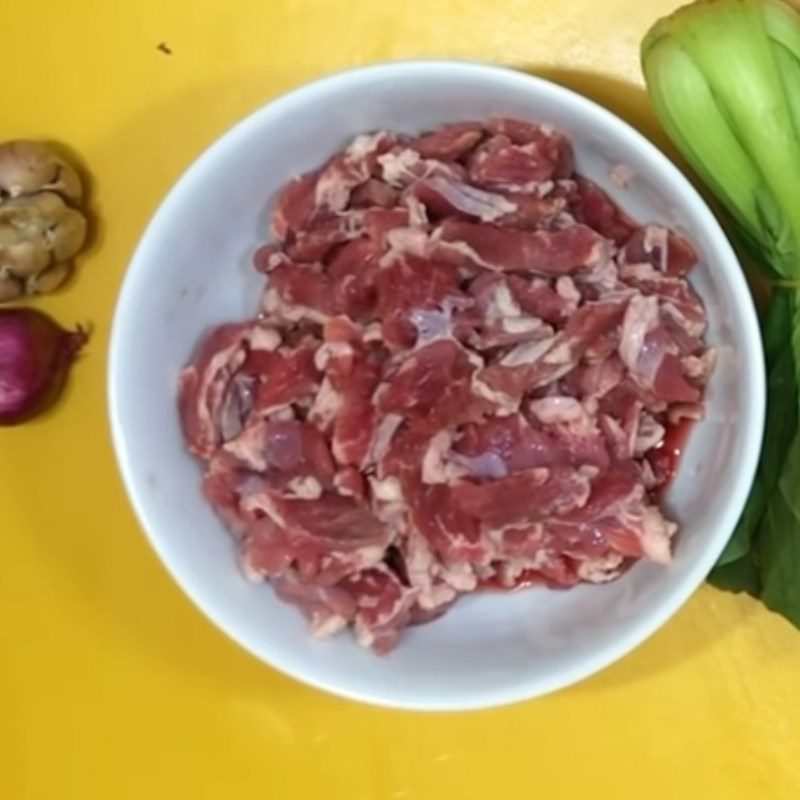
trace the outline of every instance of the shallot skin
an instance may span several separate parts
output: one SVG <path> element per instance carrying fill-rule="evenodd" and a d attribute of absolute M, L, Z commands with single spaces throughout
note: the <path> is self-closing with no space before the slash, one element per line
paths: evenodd
<path fill-rule="evenodd" d="M 45 313 L 31 308 L 0 309 L 0 425 L 7 426 L 22 423 L 44 412 L 57 400 L 63 390 L 70 367 L 88 338 L 87 332 L 79 326 L 73 331 L 66 330 Z"/>

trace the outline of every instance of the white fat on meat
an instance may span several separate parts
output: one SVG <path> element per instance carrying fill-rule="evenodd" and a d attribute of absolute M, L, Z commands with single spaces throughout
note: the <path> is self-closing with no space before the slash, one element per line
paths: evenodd
<path fill-rule="evenodd" d="M 567 275 L 563 275 L 556 280 L 555 287 L 557 294 L 565 300 L 576 307 L 581 302 L 582 296 L 575 283 L 572 277 Z"/>
<path fill-rule="evenodd" d="M 658 298 L 654 296 L 635 295 L 628 302 L 623 319 L 618 350 L 620 357 L 624 363 L 633 374 L 637 373 L 638 362 L 643 348 L 646 335 L 659 326 L 659 311 Z"/>
<path fill-rule="evenodd" d="M 274 351 L 281 345 L 282 340 L 279 332 L 273 328 L 257 325 L 252 328 L 249 338 L 249 345 L 251 350 L 268 351 Z"/>
<path fill-rule="evenodd" d="M 415 177 L 410 168 L 422 160 L 420 155 L 415 151 L 408 149 L 403 149 L 398 152 L 394 152 L 390 151 L 379 156 L 377 160 L 380 165 L 383 179 L 389 184 L 398 185 L 403 185 L 406 181 L 408 177 Z"/>
<path fill-rule="evenodd" d="M 414 350 L 419 349 L 438 340 L 453 339 L 453 314 L 455 310 L 467 308 L 472 305 L 472 301 L 465 298 L 449 296 L 444 298 L 438 306 L 432 309 L 413 309 L 408 317 L 418 333 Z"/>
<path fill-rule="evenodd" d="M 596 584 L 608 582 L 615 579 L 620 575 L 624 562 L 624 558 L 621 554 L 611 551 L 607 555 L 597 558 L 591 558 L 577 562 L 577 573 L 580 578 L 586 582 Z"/>
<path fill-rule="evenodd" d="M 616 516 L 622 526 L 637 533 L 643 552 L 646 556 L 657 563 L 666 564 L 671 561 L 670 541 L 678 528 L 677 524 L 666 519 L 657 506 L 645 504 L 645 489 L 643 484 L 636 484 L 628 496 L 621 499 L 608 510 L 608 516 Z"/>
<path fill-rule="evenodd" d="M 289 303 L 284 300 L 276 289 L 268 286 L 263 295 L 261 307 L 263 314 L 284 322 L 296 323 L 304 320 L 308 320 L 323 325 L 329 319 L 328 315 L 309 307 Z"/>
<path fill-rule="evenodd" d="M 413 227 L 425 227 L 428 223 L 428 217 L 426 208 L 422 202 L 412 193 L 408 193 L 403 196 L 402 201 L 408 211 L 408 217 L 409 225 Z"/>
<path fill-rule="evenodd" d="M 248 549 L 240 549 L 237 555 L 238 564 L 241 572 L 248 581 L 254 583 L 260 583 L 265 580 L 265 576 L 263 572 L 254 567 L 251 561 L 250 555 Z"/>
<path fill-rule="evenodd" d="M 327 207 L 333 210 L 341 210 L 345 208 L 349 201 L 351 190 L 349 186 L 343 181 L 342 176 L 333 171 L 328 172 L 326 171 L 320 177 L 315 187 L 315 202 L 318 207 Z"/>
<path fill-rule="evenodd" d="M 613 416 L 603 414 L 600 418 L 601 427 L 607 440 L 612 448 L 612 452 L 615 457 L 620 460 L 624 460 L 630 457 L 632 448 L 631 443 L 631 439 L 622 426 Z"/>
<path fill-rule="evenodd" d="M 202 374 L 197 394 L 198 401 L 197 406 L 198 420 L 206 427 L 214 427 L 214 421 L 211 417 L 211 408 L 217 407 L 226 389 L 230 378 L 246 360 L 246 352 L 239 341 L 220 351 L 212 357 Z"/>
<path fill-rule="evenodd" d="M 506 317 L 518 317 L 522 315 L 521 309 L 518 303 L 512 294 L 505 280 L 500 280 L 495 286 L 489 303 L 487 307 L 486 314 L 487 318 L 492 319 L 502 319 Z"/>
<path fill-rule="evenodd" d="M 422 258 L 426 257 L 429 249 L 429 237 L 426 231 L 420 228 L 410 227 L 398 227 L 387 231 L 385 238 L 388 249 L 380 259 L 380 265 L 385 265 L 406 254 Z"/>
<path fill-rule="evenodd" d="M 706 320 L 704 316 L 696 319 L 690 319 L 682 312 L 678 306 L 666 298 L 661 305 L 661 311 L 662 315 L 669 318 L 680 328 L 690 336 L 700 338 L 705 332 L 707 324 Z"/>
<path fill-rule="evenodd" d="M 628 187 L 631 181 L 636 176 L 634 171 L 628 164 L 620 163 L 614 166 L 610 172 L 610 176 L 613 183 L 618 187 L 623 189 Z"/>
<path fill-rule="evenodd" d="M 676 523 L 666 520 L 659 509 L 655 506 L 645 506 L 641 526 L 641 542 L 645 555 L 658 564 L 668 564 L 671 560 L 670 542 L 678 527 Z"/>
<path fill-rule="evenodd" d="M 452 586 L 445 583 L 439 577 L 441 570 L 441 565 L 423 536 L 412 531 L 405 541 L 405 563 L 409 584 L 418 591 L 417 601 L 421 609 L 431 610 L 450 602 L 455 599 L 457 592 Z"/>
<path fill-rule="evenodd" d="M 522 183 L 512 183 L 504 184 L 502 188 L 506 192 L 512 195 L 517 194 L 533 194 L 539 198 L 543 198 L 547 196 L 553 191 L 557 184 L 551 180 L 543 181 L 530 181 Z M 560 180 L 558 184 L 563 183 Z"/>
<path fill-rule="evenodd" d="M 532 400 L 529 404 L 529 410 L 543 425 L 560 425 L 576 431 L 585 431 L 590 430 L 594 427 L 591 419 L 584 405 L 575 398 L 567 396 L 548 396 L 548 397 Z"/>
<path fill-rule="evenodd" d="M 529 570 L 538 570 L 547 566 L 551 559 L 551 557 L 545 549 L 539 549 L 533 556 L 525 557 L 514 557 L 505 559 L 497 565 L 495 571 L 496 575 L 502 586 L 514 586 L 522 575 Z"/>
<path fill-rule="evenodd" d="M 579 276 L 580 284 L 593 287 L 596 291 L 600 300 L 610 299 L 619 288 L 619 274 L 618 267 L 610 256 L 610 246 L 608 242 L 602 241 L 594 245 L 589 261 L 592 266 L 591 270 L 583 273 Z"/>
<path fill-rule="evenodd" d="M 323 493 L 323 488 L 319 480 L 312 476 L 299 476 L 290 480 L 284 492 L 284 496 L 299 499 L 305 499 L 310 500 L 319 499 Z"/>
<path fill-rule="evenodd" d="M 470 473 L 465 467 L 456 463 L 449 458 L 454 438 L 452 430 L 444 429 L 435 434 L 429 442 L 422 460 L 422 481 L 426 484 L 449 484 Z"/>
<path fill-rule="evenodd" d="M 518 411 L 520 401 L 515 399 L 503 392 L 492 388 L 478 377 L 479 373 L 477 371 L 473 373 L 471 380 L 471 393 L 477 397 L 487 400 L 494 404 L 496 416 L 508 416 Z"/>
<path fill-rule="evenodd" d="M 308 413 L 309 420 L 322 430 L 328 430 L 341 410 L 343 403 L 343 395 L 334 388 L 329 378 L 325 377 L 322 381 Z"/>
<path fill-rule="evenodd" d="M 474 591 L 477 587 L 477 577 L 472 564 L 465 562 L 442 564 L 441 577 L 444 582 L 458 592 L 467 592 Z"/>
<path fill-rule="evenodd" d="M 371 475 L 368 480 L 372 496 L 376 500 L 389 503 L 400 502 L 404 499 L 401 485 L 398 479 L 392 475 L 381 479 Z"/>
<path fill-rule="evenodd" d="M 348 626 L 348 621 L 345 617 L 335 613 L 325 614 L 312 613 L 309 625 L 309 632 L 311 636 L 317 639 L 322 639 L 329 638 L 338 633 Z"/>
<path fill-rule="evenodd" d="M 349 342 L 341 341 L 336 341 L 332 342 L 325 342 L 317 349 L 314 355 L 314 365 L 317 370 L 324 372 L 333 358 L 348 358 L 354 356 L 354 351 L 353 347 Z"/>
<path fill-rule="evenodd" d="M 250 424 L 235 438 L 225 442 L 222 448 L 251 469 L 257 472 L 264 472 L 268 466 L 265 455 L 264 440 L 264 430 L 266 423 L 263 419 Z"/>
<path fill-rule="evenodd" d="M 448 251 L 463 256 L 467 261 L 492 271 L 497 271 L 497 266 L 485 260 L 466 242 L 462 240 L 449 240 L 443 241 L 441 238 L 442 232 L 442 228 L 437 228 L 431 234 L 427 242 L 428 248 L 431 249 L 435 247 L 438 250 Z"/>
<path fill-rule="evenodd" d="M 556 342 L 557 336 L 552 336 L 545 339 L 531 342 L 527 342 L 517 345 L 502 358 L 499 363 L 502 366 L 512 368 L 536 363 L 547 355 Z"/>
<path fill-rule="evenodd" d="M 384 338 L 382 326 L 380 322 L 375 321 L 368 324 L 363 328 L 362 337 L 362 341 L 365 343 L 378 342 L 382 342 Z"/>
<path fill-rule="evenodd" d="M 553 329 L 536 316 L 524 314 L 509 288 L 505 280 L 497 282 L 493 289 L 484 317 L 491 322 L 498 322 L 504 332 L 511 334 L 519 334 L 540 332 L 543 337 L 552 335 Z"/>
<path fill-rule="evenodd" d="M 656 447 L 664 440 L 665 428 L 653 416 L 646 412 L 642 412 L 639 417 L 638 426 L 636 426 L 635 437 L 633 444 L 633 455 L 639 459 L 647 452 Z"/>
<path fill-rule="evenodd" d="M 486 191 L 462 182 L 435 175 L 429 179 L 430 186 L 438 193 L 451 205 L 463 213 L 486 222 L 493 222 L 505 216 L 515 213 L 519 206 L 503 195 Z"/>
<path fill-rule="evenodd" d="M 318 179 L 315 186 L 315 202 L 318 207 L 326 207 L 333 211 L 344 211 L 349 203 L 352 188 L 369 179 L 370 175 L 367 164 L 362 160 L 351 159 L 344 156 L 352 172 L 348 174 L 341 163 L 335 161 L 323 170 Z"/>
<path fill-rule="evenodd" d="M 367 463 L 376 463 L 381 461 L 387 454 L 392 440 L 399 427 L 403 422 L 403 417 L 395 413 L 389 413 L 380 421 L 375 430 L 367 459 Z"/>
<path fill-rule="evenodd" d="M 362 160 L 371 153 L 375 152 L 380 144 L 387 137 L 387 132 L 383 130 L 370 134 L 360 134 L 355 136 L 345 151 L 346 159 L 357 162 Z"/>
<path fill-rule="evenodd" d="M 511 334 L 532 334 L 537 332 L 544 336 L 552 335 L 552 328 L 537 317 L 525 315 L 518 317 L 506 317 L 501 322 L 501 326 L 504 332 Z"/>

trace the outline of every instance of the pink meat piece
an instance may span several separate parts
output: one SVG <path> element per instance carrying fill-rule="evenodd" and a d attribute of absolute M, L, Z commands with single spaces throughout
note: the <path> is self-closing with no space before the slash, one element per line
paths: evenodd
<path fill-rule="evenodd" d="M 415 527 L 444 561 L 452 563 L 484 563 L 488 557 L 489 550 L 486 542 L 481 533 L 478 519 L 461 506 L 457 497 L 450 487 L 441 485 L 420 487 L 410 494 L 411 516 Z"/>
<path fill-rule="evenodd" d="M 702 337 L 705 332 L 707 322 L 705 310 L 699 297 L 686 280 L 665 275 L 648 263 L 620 265 L 619 277 L 627 285 L 633 287 L 646 295 L 657 295 L 660 300 L 660 319 L 670 333 L 683 354 L 687 355 L 704 350 Z"/>
<path fill-rule="evenodd" d="M 270 227 L 271 232 L 277 239 L 282 240 L 306 227 L 317 209 L 315 197 L 315 192 L 319 171 L 315 171 L 299 177 L 288 183 L 279 194 L 271 220 Z"/>
<path fill-rule="evenodd" d="M 540 467 L 593 465 L 603 469 L 609 465 L 609 457 L 604 438 L 599 430 L 590 428 L 583 431 L 574 431 L 563 426 L 533 427 L 521 414 L 513 414 L 506 417 L 495 417 L 482 424 L 466 426 L 455 448 L 457 452 L 469 458 L 469 466 L 472 474 L 478 477 L 494 477 Z"/>
<path fill-rule="evenodd" d="M 516 213 L 518 205 L 501 194 L 482 190 L 464 181 L 448 175 L 434 175 L 428 178 L 419 180 L 409 186 L 404 192 L 405 196 L 412 195 L 426 207 L 429 217 L 441 218 L 451 216 L 461 216 L 476 220 L 490 222 L 502 219 Z"/>
<path fill-rule="evenodd" d="M 463 348 L 452 340 L 440 340 L 432 343 L 410 354 L 377 395 L 376 404 L 381 413 L 397 413 L 407 418 L 412 427 L 427 430 L 436 430 L 449 424 L 456 424 L 480 417 L 486 410 L 486 404 L 471 393 L 470 382 L 473 369 Z"/>
<path fill-rule="evenodd" d="M 415 490 L 421 484 L 420 473 L 422 460 L 432 435 L 425 430 L 413 429 L 408 426 L 403 426 L 393 436 L 385 453 L 377 465 L 377 474 L 379 478 L 395 477 L 400 481 L 401 485 L 409 490 Z"/>
<path fill-rule="evenodd" d="M 591 493 L 585 505 L 564 515 L 555 528 L 551 527 L 551 533 L 570 536 L 571 540 L 564 549 L 574 554 L 596 555 L 598 548 L 609 548 L 626 557 L 639 557 L 647 555 L 655 560 L 665 562 L 669 560 L 669 541 L 674 532 L 676 526 L 666 521 L 657 507 L 646 503 L 643 488 L 639 482 L 636 469 L 629 464 L 627 469 L 623 467 L 603 473 L 593 482 Z M 566 526 L 559 531 L 558 525 Z"/>
<path fill-rule="evenodd" d="M 369 239 L 382 245 L 386 244 L 387 233 L 395 228 L 405 227 L 410 224 L 409 213 L 406 208 L 396 207 L 390 209 L 372 208 L 363 212 L 363 232 Z"/>
<path fill-rule="evenodd" d="M 337 313 L 345 315 L 355 320 L 368 319 L 372 317 L 377 301 L 376 279 L 379 257 L 381 253 L 380 245 L 369 239 L 356 239 L 344 245 L 329 260 L 327 275 L 330 282 L 330 305 Z"/>
<path fill-rule="evenodd" d="M 178 390 L 178 406 L 184 436 L 189 452 L 200 458 L 209 458 L 221 442 L 220 416 L 228 389 L 235 374 L 246 357 L 245 345 L 253 326 L 252 322 L 224 325 L 215 329 L 204 339 L 193 362 L 180 372 Z"/>
<path fill-rule="evenodd" d="M 240 491 L 242 486 L 252 473 L 238 465 L 226 455 L 219 452 L 209 460 L 207 470 L 203 477 L 201 487 L 203 495 L 207 501 L 224 521 L 237 539 L 243 539 L 254 518 L 240 508 Z"/>
<path fill-rule="evenodd" d="M 336 212 L 343 211 L 348 207 L 353 191 L 366 182 L 378 171 L 378 158 L 394 146 L 397 140 L 393 135 L 387 132 L 379 132 L 375 134 L 356 137 L 346 150 L 333 156 L 322 168 L 317 178 L 314 191 L 314 202 L 318 208 Z"/>
<path fill-rule="evenodd" d="M 469 161 L 469 176 L 477 185 L 516 187 L 526 187 L 530 185 L 568 176 L 572 169 L 571 147 L 565 137 L 543 126 L 521 124 L 514 120 L 498 120 L 489 124 L 495 135 L 475 150 Z"/>
<path fill-rule="evenodd" d="M 378 159 L 381 177 L 387 184 L 396 189 L 400 189 L 408 186 L 419 180 L 437 176 L 443 176 L 452 177 L 460 180 L 466 178 L 467 170 L 463 165 L 454 161 L 447 162 L 434 159 L 422 158 L 418 152 L 403 145 L 399 145 L 389 150 Z"/>
<path fill-rule="evenodd" d="M 562 515 L 585 504 L 590 492 L 590 478 L 587 472 L 568 467 L 530 469 L 485 483 L 463 481 L 450 488 L 454 502 L 459 510 L 490 526 L 501 526 L 542 520 L 555 515 Z"/>
<path fill-rule="evenodd" d="M 364 183 L 354 189 L 350 198 L 350 207 L 355 208 L 367 208 L 374 207 L 391 208 L 398 204 L 399 198 L 399 192 L 377 178 L 370 178 Z"/>
<path fill-rule="evenodd" d="M 365 361 L 361 361 L 354 366 L 342 394 L 342 408 L 335 419 L 332 443 L 332 447 L 337 463 L 344 465 L 361 466 L 368 456 L 378 419 L 372 398 L 380 378 L 380 373 L 377 367 Z"/>
<path fill-rule="evenodd" d="M 519 191 L 512 193 L 503 193 L 504 197 L 515 206 L 515 210 L 508 212 L 497 219 L 497 223 L 508 227 L 529 230 L 535 230 L 541 227 L 550 228 L 559 215 L 567 209 L 567 203 L 565 199 L 556 195 L 540 196 Z"/>
<path fill-rule="evenodd" d="M 312 424 L 295 420 L 254 419 L 237 437 L 225 445 L 226 451 L 248 468 L 257 472 L 276 470 L 291 476 L 308 475 L 328 480 L 332 479 L 335 470 L 328 443 L 324 435 Z"/>
<path fill-rule="evenodd" d="M 524 394 L 565 376 L 577 366 L 582 356 L 602 337 L 615 329 L 624 314 L 625 304 L 621 299 L 602 302 L 584 304 L 570 317 L 563 330 L 546 340 L 520 345 L 498 362 L 490 364 L 478 372 L 478 379 L 492 390 L 500 393 L 513 401 L 518 402 Z"/>
<path fill-rule="evenodd" d="M 681 236 L 658 226 L 646 226 L 636 230 L 624 245 L 619 254 L 620 263 L 626 264 L 648 263 L 659 269 L 665 274 L 673 276 L 684 276 L 697 262 L 697 256 L 691 245 Z"/>
<path fill-rule="evenodd" d="M 286 576 L 271 576 L 271 582 L 277 594 L 282 600 L 299 608 L 309 620 L 312 633 L 318 636 L 325 636 L 336 632 L 349 622 L 354 620 L 358 606 L 351 592 L 337 585 L 323 585 L 300 581 L 296 576 L 288 575 Z"/>
<path fill-rule="evenodd" d="M 293 349 L 285 349 L 281 351 L 250 351 L 242 367 L 242 371 L 258 379 L 253 408 L 254 412 L 265 414 L 311 397 L 319 387 L 319 373 L 314 364 L 314 347 L 308 343 Z"/>
<path fill-rule="evenodd" d="M 457 270 L 450 265 L 406 255 L 381 268 L 375 277 L 377 293 L 377 316 L 382 322 L 384 340 L 390 347 L 403 348 L 412 347 L 416 341 L 417 331 L 412 321 L 412 311 L 436 308 L 446 297 L 457 297 L 461 295 Z"/>
<path fill-rule="evenodd" d="M 319 541 L 327 543 L 328 547 L 344 550 L 386 544 L 390 535 L 383 524 L 366 508 L 355 500 L 332 493 L 326 493 L 313 502 L 302 499 L 294 499 L 274 496 L 270 499 L 277 523 L 286 529 L 300 532 Z"/>
<path fill-rule="evenodd" d="M 575 183 L 575 189 L 574 196 L 570 197 L 569 208 L 576 220 L 592 228 L 619 245 L 629 241 L 637 226 L 611 199 L 598 185 L 591 181 L 583 178 L 578 178 Z"/>
<path fill-rule="evenodd" d="M 379 563 L 382 551 L 389 543 L 391 534 L 368 510 L 347 498 L 324 494 L 316 500 L 281 500 L 278 494 L 265 492 L 255 501 L 269 508 L 271 514 L 281 518 L 280 523 L 271 516 L 260 516 L 248 524 L 246 535 L 242 547 L 243 565 L 247 575 L 254 578 L 265 577 L 272 578 L 294 574 L 301 580 L 323 586 L 332 586 L 354 572 Z M 345 528 L 350 523 L 360 526 L 358 535 L 351 536 Z M 369 534 L 364 525 L 374 526 L 375 530 Z M 297 507 L 288 509 L 280 503 L 293 504 Z M 343 502 L 331 503 L 331 497 Z"/>
<path fill-rule="evenodd" d="M 366 483 L 364 476 L 356 467 L 350 466 L 339 469 L 336 473 L 333 482 L 338 493 L 347 497 L 353 497 L 359 499 L 366 499 L 367 494 Z"/>
<path fill-rule="evenodd" d="M 530 315 L 550 324 L 563 324 L 576 309 L 577 303 L 560 294 L 544 279 L 513 274 L 502 274 L 486 271 L 476 277 L 470 284 L 469 293 L 476 299 L 477 309 L 485 315 L 496 295 L 497 287 L 502 284 L 506 286 L 513 300 L 524 314 Z"/>
<path fill-rule="evenodd" d="M 485 123 L 458 123 L 413 138 L 384 131 L 358 136 L 320 168 L 290 182 L 278 195 L 270 227 L 276 240 L 257 249 L 253 265 L 268 278 L 259 318 L 212 330 L 179 377 L 178 404 L 186 446 L 205 464 L 202 493 L 234 535 L 245 574 L 272 582 L 279 596 L 303 609 L 318 637 L 352 626 L 360 642 L 382 653 L 394 646 L 405 626 L 432 620 L 446 611 L 460 595 L 484 587 L 509 591 L 539 582 L 558 589 L 616 579 L 639 557 L 667 563 L 676 527 L 658 508 L 660 494 L 673 476 L 689 425 L 703 414 L 702 393 L 714 366 L 714 352 L 705 347 L 706 313 L 685 275 L 697 258 L 687 241 L 660 225 L 639 226 L 597 185 L 575 173 L 568 140 L 544 124 L 494 118 Z"/>
<path fill-rule="evenodd" d="M 562 323 L 576 310 L 577 302 L 573 299 L 562 294 L 545 280 L 515 275 L 510 275 L 507 279 L 510 288 L 515 298 L 524 312 L 538 317 L 547 323 L 556 324 Z"/>
<path fill-rule="evenodd" d="M 318 264 L 303 264 L 285 260 L 270 272 L 270 288 L 275 289 L 283 300 L 290 305 L 312 309 L 326 315 L 335 313 L 331 282 L 327 273 L 322 270 Z"/>
<path fill-rule="evenodd" d="M 553 231 L 544 230 L 530 231 L 507 229 L 486 223 L 471 223 L 448 218 L 437 229 L 432 240 L 432 257 L 461 265 L 468 265 L 501 271 L 531 272 L 550 277 L 574 273 L 596 266 L 605 258 L 607 251 L 605 240 L 590 228 L 580 225 Z"/>
<path fill-rule="evenodd" d="M 419 180 L 409 186 L 404 193 L 405 197 L 412 195 L 426 208 L 428 219 L 440 219 L 452 216 L 463 217 L 470 221 L 493 222 L 510 227 L 534 230 L 540 225 L 550 221 L 566 208 L 566 199 L 559 197 L 540 197 L 534 194 L 489 191 L 473 186 L 464 180 L 451 175 L 434 175 L 429 178 Z"/>
<path fill-rule="evenodd" d="M 315 263 L 321 261 L 332 250 L 338 245 L 360 236 L 363 231 L 363 211 L 353 211 L 330 215 L 326 214 L 309 228 L 297 231 L 294 241 L 286 245 L 286 253 L 292 261 Z"/>
<path fill-rule="evenodd" d="M 465 122 L 445 126 L 437 130 L 409 140 L 406 145 L 410 149 L 416 151 L 422 158 L 443 161 L 454 161 L 464 156 L 477 145 L 483 135 L 483 129 L 480 123 Z"/>
<path fill-rule="evenodd" d="M 377 654 L 385 654 L 394 648 L 403 629 L 410 623 L 415 597 L 415 592 L 402 584 L 396 575 L 384 565 L 378 565 L 344 577 L 338 586 L 353 598 L 356 606 L 354 625 L 357 637 L 361 645 L 371 647 Z"/>

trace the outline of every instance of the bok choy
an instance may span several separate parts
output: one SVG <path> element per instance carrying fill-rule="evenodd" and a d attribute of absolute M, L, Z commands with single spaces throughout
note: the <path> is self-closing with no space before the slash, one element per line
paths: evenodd
<path fill-rule="evenodd" d="M 769 305 L 763 318 L 763 335 L 768 371 L 768 405 L 764 445 L 757 475 L 741 521 L 709 579 L 718 586 L 735 591 L 747 591 L 800 627 L 800 314 L 800 14 L 779 0 L 700 0 L 657 22 L 642 42 L 642 63 L 648 90 L 662 124 L 691 165 L 721 201 L 731 216 L 733 231 L 764 272 L 771 288 Z"/>

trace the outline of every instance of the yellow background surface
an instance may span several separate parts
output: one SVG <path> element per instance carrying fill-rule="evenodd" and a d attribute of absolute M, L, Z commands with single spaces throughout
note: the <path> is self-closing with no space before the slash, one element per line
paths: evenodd
<path fill-rule="evenodd" d="M 115 298 L 132 249 L 161 197 L 194 157 L 233 122 L 276 95 L 324 73 L 363 63 L 423 55 L 464 57 L 495 61 L 539 72 L 596 97 L 664 144 L 640 85 L 636 48 L 649 23 L 673 7 L 675 0 L 511 0 L 428 0 L 418 3 L 348 0 L 149 0 L 123 2 L 0 0 L 3 69 L 0 73 L 0 136 L 52 139 L 72 147 L 92 174 L 91 205 L 100 222 L 76 279 L 65 291 L 38 303 L 64 323 L 92 321 L 96 332 L 61 404 L 48 416 L 0 435 L 0 798 L 144 800 L 166 798 L 322 798 L 420 800 L 527 798 L 800 798 L 800 633 L 752 601 L 704 587 L 665 628 L 623 661 L 583 684 L 540 700 L 489 712 L 433 716 L 384 711 L 329 697 L 276 673 L 237 648 L 200 615 L 170 580 L 147 545 L 126 502 L 108 439 L 104 388 L 107 339 Z"/>

